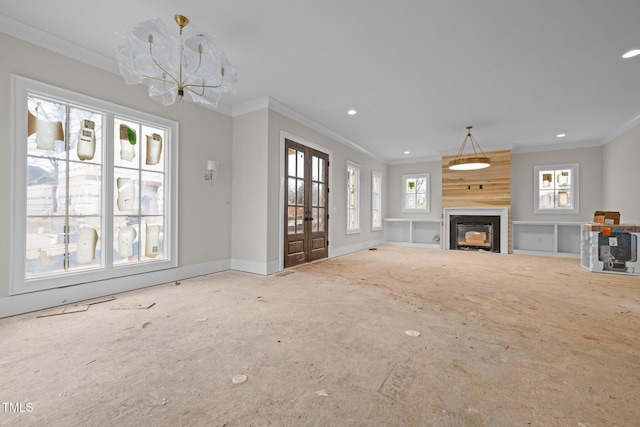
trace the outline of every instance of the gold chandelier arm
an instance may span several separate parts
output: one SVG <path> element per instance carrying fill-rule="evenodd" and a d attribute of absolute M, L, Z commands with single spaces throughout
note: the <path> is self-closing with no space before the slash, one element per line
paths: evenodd
<path fill-rule="evenodd" d="M 199 61 L 198 65 L 194 71 L 193 72 L 193 73 L 197 73 L 199 70 L 202 64 L 202 53 L 203 49 L 202 48 L 202 44 L 200 44 L 198 45 L 199 51 Z M 181 65 L 182 67 L 182 64 Z"/>
<path fill-rule="evenodd" d="M 198 84 L 200 85 L 192 84 L 188 84 L 183 86 L 183 88 L 188 90 L 191 92 L 202 96 L 204 93 L 205 89 L 209 88 L 214 89 L 218 88 L 222 86 L 222 83 L 218 85 L 206 85 Z M 199 92 L 191 88 L 199 88 L 203 91 Z"/>
<path fill-rule="evenodd" d="M 183 89 L 186 89 L 193 93 L 197 95 L 202 96 L 204 95 L 205 89 L 209 88 L 212 89 L 216 89 L 221 87 L 224 81 L 224 68 L 221 68 L 221 74 L 222 78 L 220 84 L 216 85 L 191 84 L 183 84 Z M 191 88 L 200 88 L 202 92 L 199 92 Z"/>
<path fill-rule="evenodd" d="M 149 36 L 149 51 L 152 62 L 167 76 L 177 85 L 180 86 L 181 82 L 177 79 L 162 66 L 156 61 L 153 55 L 152 47 L 153 43 L 153 38 L 151 34 Z M 164 81 L 166 79 L 164 78 L 151 77 L 145 76 L 146 78 L 150 78 L 156 80 Z"/>

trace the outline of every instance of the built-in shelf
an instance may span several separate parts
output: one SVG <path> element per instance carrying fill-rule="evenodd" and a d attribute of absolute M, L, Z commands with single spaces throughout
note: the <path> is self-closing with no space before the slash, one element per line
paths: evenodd
<path fill-rule="evenodd" d="M 570 257 L 575 258 L 580 258 L 581 248 L 581 227 L 582 223 L 572 222 L 546 222 L 512 221 L 512 253 Z"/>
<path fill-rule="evenodd" d="M 434 219 L 408 219 L 388 218 L 384 220 L 385 224 L 385 242 L 391 244 L 408 245 L 440 248 L 441 225 L 440 220 Z"/>

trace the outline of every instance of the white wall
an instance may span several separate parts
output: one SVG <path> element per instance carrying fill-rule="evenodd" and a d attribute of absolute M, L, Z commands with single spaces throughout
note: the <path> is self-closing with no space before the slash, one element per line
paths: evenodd
<path fill-rule="evenodd" d="M 267 274 L 266 255 L 268 224 L 267 217 L 268 201 L 268 166 L 267 162 L 268 146 L 267 136 L 268 122 L 268 110 L 264 109 L 235 117 L 233 121 L 233 170 L 232 177 L 233 203 L 231 228 L 232 232 L 232 268 L 239 270 L 262 274 Z"/>
<path fill-rule="evenodd" d="M 388 178 L 386 182 L 387 194 L 387 217 L 392 218 L 423 219 L 433 219 L 440 220 L 442 216 L 442 163 L 439 159 L 438 161 L 423 162 L 407 164 L 393 164 L 389 166 Z M 402 187 L 401 176 L 407 174 L 423 173 L 426 172 L 430 174 L 430 213 L 402 213 Z"/>
<path fill-rule="evenodd" d="M 592 220 L 594 211 L 603 209 L 602 197 L 603 185 L 602 153 L 603 146 L 566 150 L 524 153 L 511 153 L 511 212 L 513 221 L 548 221 L 571 222 L 587 222 Z M 563 164 L 566 163 L 579 163 L 579 214 L 534 214 L 534 176 L 534 165 L 544 165 Z"/>
<path fill-rule="evenodd" d="M 127 86 L 119 76 L 33 45 L 0 32 L 0 138 L 0 142 L 4 155 L 0 156 L 0 199 L 5 201 L 0 206 L 0 312 L 3 306 L 2 300 L 9 292 L 10 211 L 9 199 L 12 187 L 10 146 L 20 141 L 13 141 L 13 122 L 11 77 L 13 73 L 72 91 L 155 115 L 179 121 L 179 174 L 178 191 L 179 215 L 178 234 L 179 270 L 181 275 L 205 273 L 228 268 L 231 251 L 231 156 L 232 117 L 188 103 L 165 107 L 149 99 L 145 85 Z M 220 169 L 217 182 L 212 186 L 203 178 L 207 159 L 220 160 Z M 172 278 L 171 274 L 165 274 L 145 281 L 144 276 L 129 280 L 134 287 L 138 283 L 162 282 Z M 110 293 L 107 285 L 99 285 L 92 292 Z"/>
<path fill-rule="evenodd" d="M 637 125 L 606 144 L 603 151 L 603 164 L 604 178 L 602 210 L 617 211 L 621 213 L 621 223 L 632 224 L 640 224 L 640 193 L 637 188 L 640 181 L 640 125 Z"/>

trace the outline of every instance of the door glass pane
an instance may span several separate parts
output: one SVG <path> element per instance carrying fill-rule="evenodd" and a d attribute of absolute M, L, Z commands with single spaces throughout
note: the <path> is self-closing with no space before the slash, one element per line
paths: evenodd
<path fill-rule="evenodd" d="M 69 270 L 77 270 L 91 268 L 100 267 L 101 263 L 101 246 L 100 242 L 101 230 L 101 219 L 97 216 L 86 216 L 82 217 L 69 217 Z"/>
<path fill-rule="evenodd" d="M 132 167 L 137 168 L 140 163 L 140 151 L 139 147 L 140 135 L 140 126 L 135 123 L 126 121 L 119 119 L 114 119 L 114 136 L 113 153 L 115 166 Z"/>
<path fill-rule="evenodd" d="M 59 181 L 63 185 L 65 181 L 64 175 L 66 170 L 63 163 L 53 159 L 33 157 L 27 157 L 27 215 L 37 215 L 64 214 L 64 204 L 59 207 L 57 201 Z M 63 173 L 61 181 L 59 175 Z"/>
<path fill-rule="evenodd" d="M 325 175 L 325 159 L 321 158 L 318 158 L 319 165 L 318 166 L 318 181 L 322 182 L 326 182 Z"/>
<path fill-rule="evenodd" d="M 301 205 L 305 204 L 304 203 L 304 180 L 302 179 L 298 179 L 296 183 L 297 186 L 296 191 L 297 196 L 296 197 L 296 204 Z"/>
<path fill-rule="evenodd" d="M 289 178 L 288 181 L 288 204 L 293 206 L 296 202 L 296 179 L 294 178 Z"/>
<path fill-rule="evenodd" d="M 163 200 L 162 202 L 164 174 L 162 173 L 148 172 L 142 172 L 142 179 L 140 188 L 141 196 L 141 213 L 144 215 L 159 215 L 163 214 Z"/>
<path fill-rule="evenodd" d="M 114 216 L 113 255 L 113 261 L 114 265 L 121 265 L 130 262 L 137 262 L 139 258 L 140 238 L 140 230 L 139 217 L 135 216 Z"/>
<path fill-rule="evenodd" d="M 146 170 L 151 170 L 160 172 L 164 172 L 164 149 L 165 133 L 163 130 L 146 126 L 142 126 L 141 130 L 142 134 L 141 147 L 141 160 L 142 168 Z"/>
<path fill-rule="evenodd" d="M 312 197 L 311 202 L 313 206 L 318 206 L 319 204 L 319 194 L 318 189 L 319 191 L 319 185 L 317 182 L 313 182 L 312 185 Z"/>
<path fill-rule="evenodd" d="M 287 155 L 288 173 L 289 176 L 294 177 L 296 176 L 296 151 L 293 149 L 289 148 L 288 151 Z"/>
<path fill-rule="evenodd" d="M 102 123 L 102 114 L 76 108 L 69 108 L 69 160 L 78 161 L 101 164 L 102 160 L 102 136 L 103 132 Z"/>
<path fill-rule="evenodd" d="M 312 156 L 312 180 L 317 181 L 319 180 L 318 158 L 314 156 Z"/>
<path fill-rule="evenodd" d="M 296 234 L 300 234 L 303 233 L 304 229 L 304 208 L 300 207 L 296 209 Z"/>
<path fill-rule="evenodd" d="M 304 178 L 304 170 L 305 172 L 304 163 L 304 153 L 299 151 L 297 151 L 297 177 L 300 178 Z"/>
<path fill-rule="evenodd" d="M 322 232 L 326 231 L 325 230 L 325 222 L 326 212 L 324 208 L 319 208 L 318 211 L 317 222 L 318 220 L 318 227 L 317 231 Z"/>
<path fill-rule="evenodd" d="M 66 107 L 61 104 L 39 98 L 28 96 L 28 129 L 27 133 L 28 155 L 66 159 L 65 138 L 65 129 L 67 120 Z"/>
<path fill-rule="evenodd" d="M 140 255 L 141 259 L 160 259 L 164 258 L 163 245 L 164 231 L 163 217 L 161 216 L 143 217 L 140 229 L 141 236 L 140 237 Z"/>
<path fill-rule="evenodd" d="M 318 224 L 319 216 L 319 212 L 318 208 L 313 208 L 312 211 L 313 214 L 312 215 L 313 218 L 312 223 L 312 231 L 315 232 L 319 231 L 319 222 Z"/>
<path fill-rule="evenodd" d="M 326 203 L 326 195 L 325 184 L 320 183 L 322 184 L 318 184 L 318 191 L 319 195 L 318 206 L 324 207 Z"/>
<path fill-rule="evenodd" d="M 134 170 L 119 168 L 115 168 L 114 173 L 114 214 L 120 214 L 127 213 L 129 214 L 138 213 L 138 209 L 139 203 L 138 199 L 139 195 L 138 182 L 138 171 Z"/>
<path fill-rule="evenodd" d="M 26 240 L 26 277 L 31 277 L 36 275 L 60 272 L 64 272 L 65 236 L 65 217 L 43 216 L 35 216 L 33 217 L 27 217 L 26 222 L 27 233 Z"/>
<path fill-rule="evenodd" d="M 287 233 L 290 234 L 295 234 L 295 207 L 289 206 L 287 212 Z"/>
<path fill-rule="evenodd" d="M 102 179 L 100 166 L 95 164 L 89 164 L 78 162 L 69 162 L 69 194 L 68 199 L 70 215 L 99 215 L 101 211 L 101 187 Z"/>

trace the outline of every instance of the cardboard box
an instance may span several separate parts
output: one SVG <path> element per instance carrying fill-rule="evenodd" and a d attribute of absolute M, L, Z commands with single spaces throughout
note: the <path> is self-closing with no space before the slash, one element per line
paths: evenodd
<path fill-rule="evenodd" d="M 594 223 L 608 224 L 606 225 L 613 224 L 620 224 L 620 212 L 608 211 L 596 211 L 594 214 Z"/>

